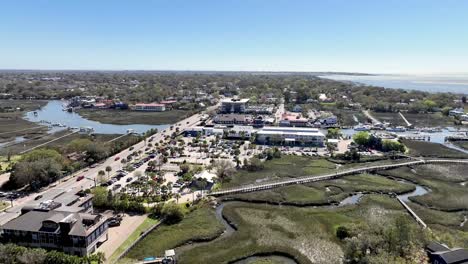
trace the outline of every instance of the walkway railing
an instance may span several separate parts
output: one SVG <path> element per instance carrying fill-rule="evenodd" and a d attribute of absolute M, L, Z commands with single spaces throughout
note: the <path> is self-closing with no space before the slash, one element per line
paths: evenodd
<path fill-rule="evenodd" d="M 406 166 L 430 163 L 459 163 L 468 164 L 468 160 L 434 159 L 430 160 L 423 160 L 409 161 L 393 164 L 387 164 L 371 166 L 347 170 L 328 174 L 319 176 L 307 176 L 284 180 L 272 181 L 264 183 L 247 185 L 234 188 L 230 188 L 211 192 L 206 195 L 216 196 L 239 193 L 243 193 L 263 190 L 275 188 L 295 184 L 301 184 L 334 179 L 344 176 L 349 175 L 379 170 L 384 170 Z"/>

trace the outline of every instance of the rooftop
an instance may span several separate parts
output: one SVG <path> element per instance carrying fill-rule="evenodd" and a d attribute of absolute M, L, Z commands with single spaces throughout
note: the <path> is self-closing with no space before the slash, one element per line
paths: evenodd
<path fill-rule="evenodd" d="M 246 103 L 250 100 L 248 99 L 240 99 L 228 98 L 224 98 L 226 99 L 222 99 L 221 102 L 224 103 Z"/>

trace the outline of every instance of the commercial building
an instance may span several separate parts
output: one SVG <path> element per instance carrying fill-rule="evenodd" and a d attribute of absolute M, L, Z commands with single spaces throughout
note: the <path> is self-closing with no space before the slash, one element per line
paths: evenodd
<path fill-rule="evenodd" d="M 139 103 L 132 106 L 131 109 L 135 111 L 140 111 L 157 112 L 161 112 L 166 110 L 164 109 L 166 109 L 164 104 L 152 103 L 147 104 L 141 103 Z"/>
<path fill-rule="evenodd" d="M 303 118 L 301 114 L 299 113 L 293 113 L 287 112 L 282 115 L 282 118 L 279 123 L 279 126 L 286 127 L 304 127 L 309 126 L 309 121 L 307 118 Z"/>
<path fill-rule="evenodd" d="M 216 124 L 221 124 L 232 125 L 236 124 L 239 125 L 243 125 L 250 124 L 252 121 L 250 116 L 249 115 L 237 114 L 219 114 L 221 115 L 217 115 L 213 118 L 213 122 Z"/>
<path fill-rule="evenodd" d="M 247 107 L 247 105 L 249 101 L 249 99 L 241 99 L 227 98 L 229 99 L 224 99 L 221 101 L 221 105 L 220 112 L 223 113 L 244 113 Z"/>
<path fill-rule="evenodd" d="M 250 105 L 245 109 L 245 113 L 254 114 L 265 114 L 270 115 L 273 113 L 274 107 L 273 105 Z"/>
<path fill-rule="evenodd" d="M 325 135 L 315 128 L 309 128 L 287 127 L 265 127 L 258 131 L 256 138 L 257 142 L 261 144 L 283 145 L 298 146 L 315 146 L 320 147 L 324 145 Z"/>
<path fill-rule="evenodd" d="M 20 216 L 6 223 L 0 227 L 0 235 L 3 243 L 13 243 L 24 246 L 42 248 L 52 250 L 57 250 L 80 256 L 84 256 L 94 253 L 98 244 L 107 240 L 108 236 L 108 229 L 107 218 L 101 214 L 92 214 L 92 195 L 81 193 L 77 193 L 63 192 L 54 198 L 54 200 L 49 200 L 23 207 Z"/>

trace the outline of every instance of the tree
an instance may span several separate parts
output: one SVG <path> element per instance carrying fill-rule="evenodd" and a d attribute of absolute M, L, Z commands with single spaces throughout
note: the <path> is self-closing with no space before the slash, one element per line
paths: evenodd
<path fill-rule="evenodd" d="M 216 160 L 213 165 L 214 170 L 215 169 L 217 177 L 221 182 L 226 181 L 228 180 L 231 175 L 235 172 L 235 169 L 233 165 L 230 161 L 226 160 Z"/>
<path fill-rule="evenodd" d="M 112 172 L 112 167 L 110 166 L 106 166 L 105 170 L 107 173 L 109 177 L 110 175 L 111 170 Z"/>
<path fill-rule="evenodd" d="M 327 138 L 330 138 L 337 139 L 341 137 L 341 130 L 338 128 L 329 128 L 327 131 Z"/>
<path fill-rule="evenodd" d="M 165 223 L 170 224 L 174 224 L 179 222 L 184 218 L 184 214 L 181 207 L 177 204 L 173 202 L 169 202 L 165 204 L 164 205 L 161 211 L 161 215 L 164 219 Z"/>
<path fill-rule="evenodd" d="M 174 196 L 175 200 L 176 198 L 176 202 L 178 205 L 178 202 L 181 197 L 180 193 L 176 193 Z"/>
<path fill-rule="evenodd" d="M 353 137 L 353 139 L 355 143 L 361 146 L 367 146 L 367 145 L 369 141 L 369 133 L 364 131 L 363 131 L 356 133 Z"/>
<path fill-rule="evenodd" d="M 98 176 L 102 177 L 105 176 L 105 172 L 103 170 L 99 170 L 98 172 Z"/>

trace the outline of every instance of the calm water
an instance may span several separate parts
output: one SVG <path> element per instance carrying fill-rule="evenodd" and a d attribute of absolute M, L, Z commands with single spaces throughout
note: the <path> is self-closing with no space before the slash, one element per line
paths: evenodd
<path fill-rule="evenodd" d="M 24 119 L 34 122 L 47 121 L 52 123 L 60 123 L 69 127 L 90 127 L 94 128 L 94 133 L 103 134 L 122 134 L 127 133 L 127 129 L 132 129 L 138 133 L 142 133 L 152 128 L 162 130 L 168 127 L 168 125 L 148 125 L 140 124 L 122 125 L 106 124 L 86 119 L 75 113 L 71 113 L 62 110 L 63 101 L 49 101 L 47 105 L 40 110 L 37 111 L 37 116 L 34 115 L 34 112 L 29 112 L 25 115 Z M 53 127 L 52 126 L 51 131 L 56 131 L 65 128 Z M 126 114 L 123 110 L 121 114 Z"/>
<path fill-rule="evenodd" d="M 374 75 L 370 76 L 340 75 L 326 75 L 321 77 L 334 80 L 344 81 L 348 81 L 370 85 L 379 86 L 387 88 L 392 88 L 410 90 L 417 90 L 434 93 L 441 92 L 448 92 L 464 94 L 468 94 L 468 74 L 462 75 Z"/>

